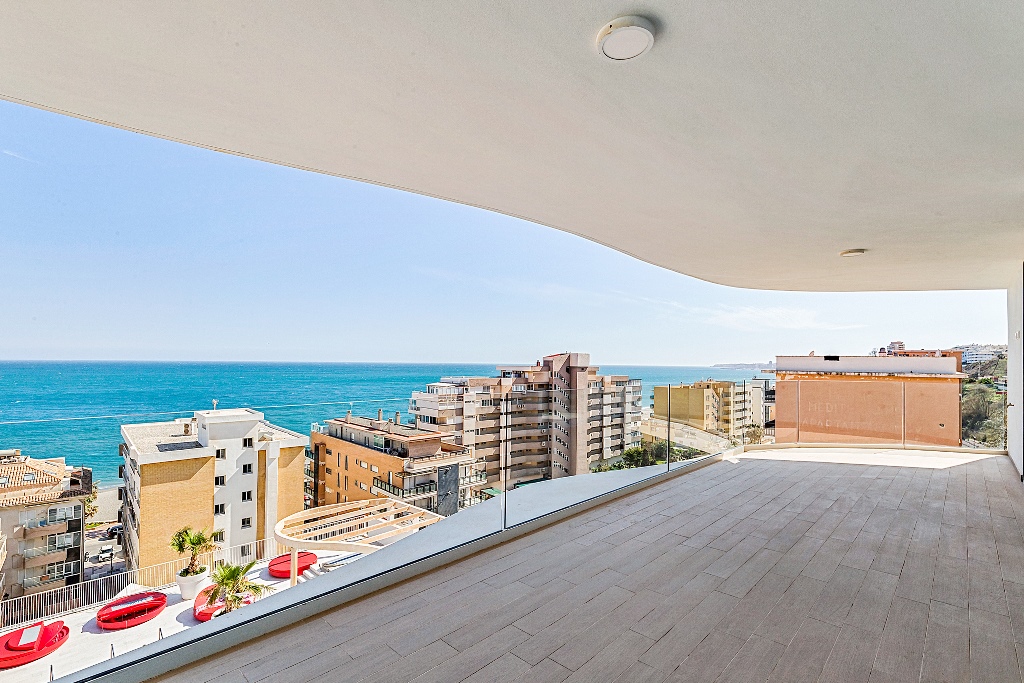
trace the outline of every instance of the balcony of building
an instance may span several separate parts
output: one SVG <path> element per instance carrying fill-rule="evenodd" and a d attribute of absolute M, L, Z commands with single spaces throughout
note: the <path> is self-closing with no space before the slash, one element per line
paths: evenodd
<path fill-rule="evenodd" d="M 217 676 L 251 680 L 312 680 L 318 676 L 431 681 L 477 680 L 658 681 L 1021 680 L 1015 635 L 1024 627 L 1024 490 L 1009 458 L 994 453 L 849 447 L 737 450 L 715 464 L 665 480 L 341 606 L 168 673 L 161 681 L 208 681 Z M 573 476 L 558 485 L 578 485 Z"/>
<path fill-rule="evenodd" d="M 403 470 L 408 473 L 424 473 L 435 471 L 438 467 L 453 464 L 464 464 L 471 463 L 478 459 L 471 448 L 461 448 L 453 450 L 446 450 L 434 455 L 404 459 Z"/>

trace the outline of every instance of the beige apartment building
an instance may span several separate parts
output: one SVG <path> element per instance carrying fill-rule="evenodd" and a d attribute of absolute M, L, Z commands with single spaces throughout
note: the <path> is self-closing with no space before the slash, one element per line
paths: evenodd
<path fill-rule="evenodd" d="M 778 357 L 776 369 L 776 418 L 775 439 L 777 443 L 852 443 L 961 446 L 960 392 L 963 375 L 959 370 L 960 357 L 956 354 L 932 356 L 812 356 Z"/>
<path fill-rule="evenodd" d="M 484 461 L 488 482 L 497 491 L 536 481 L 590 472 L 597 463 L 616 461 L 625 449 L 640 445 L 642 381 L 625 376 L 601 375 L 587 353 L 565 353 L 547 356 L 533 365 L 498 366 L 496 377 L 446 377 L 411 396 L 409 411 L 414 415 L 417 426 L 452 434 L 456 442 L 471 448 Z"/>
<path fill-rule="evenodd" d="M 354 416 L 350 412 L 343 418 L 328 420 L 324 426 L 314 425 L 311 435 L 311 468 L 316 480 L 317 505 L 332 504 L 387 497 L 447 516 L 485 499 L 480 490 L 488 484 L 482 459 L 469 447 L 454 443 L 454 438 L 442 432 L 401 424 L 400 413 L 385 421 L 383 411 L 378 411 L 377 419 Z"/>
<path fill-rule="evenodd" d="M 66 465 L 63 458 L 33 459 L 16 450 L 0 450 L 0 589 L 4 598 L 28 595 L 80 582 L 83 576 L 84 548 L 84 500 L 92 492 L 92 472 L 90 468 L 73 468 Z"/>
<path fill-rule="evenodd" d="M 304 456 L 309 437 L 270 424 L 259 411 L 243 408 L 194 412 L 193 417 L 166 422 L 122 425 L 122 500 L 121 519 L 124 525 L 123 544 L 127 567 L 137 568 L 180 559 L 168 545 L 172 533 L 186 525 L 212 532 L 223 547 L 243 546 L 242 557 L 254 551 L 254 543 L 272 535 L 276 521 L 303 509 Z"/>
<path fill-rule="evenodd" d="M 736 382 L 708 380 L 673 386 L 655 386 L 653 393 L 653 420 L 667 421 L 670 415 L 672 423 L 683 424 L 732 439 L 740 438 L 747 427 L 764 425 L 764 400 L 766 381 L 758 380 Z"/>

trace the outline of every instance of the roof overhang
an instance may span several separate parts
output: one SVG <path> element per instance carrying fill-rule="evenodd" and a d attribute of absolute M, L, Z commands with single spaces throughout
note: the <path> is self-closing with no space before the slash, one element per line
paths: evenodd
<path fill-rule="evenodd" d="M 188 144 L 421 193 L 512 215 L 580 235 L 658 265 L 714 282 L 744 287 L 798 290 L 893 290 L 1006 287 L 1024 259 L 1024 5 L 1005 0 L 983 3 L 938 0 L 925 6 L 877 1 L 806 4 L 751 0 L 723 3 L 632 3 L 628 12 L 617 2 L 556 3 L 526 0 L 485 5 L 465 0 L 425 2 L 264 4 L 179 2 L 141 6 L 73 1 L 0 5 L 0 98 Z M 595 38 L 606 21 L 630 12 L 652 19 L 657 37 L 652 50 L 636 60 L 618 63 L 599 57 Z M 839 258 L 840 250 L 866 248 L 864 257 Z"/>

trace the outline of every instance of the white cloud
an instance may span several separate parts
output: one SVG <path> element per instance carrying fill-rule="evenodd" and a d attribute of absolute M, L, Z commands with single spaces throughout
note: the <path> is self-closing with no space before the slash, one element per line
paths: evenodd
<path fill-rule="evenodd" d="M 863 324 L 847 324 L 831 322 L 819 319 L 816 311 L 803 308 L 772 307 L 736 306 L 721 305 L 718 309 L 704 311 L 707 324 L 733 329 L 753 331 L 760 329 L 806 330 L 843 330 L 863 328 Z"/>
<path fill-rule="evenodd" d="M 40 163 L 9 150 L 2 150 L 2 154 L 24 161 L 35 164 Z"/>

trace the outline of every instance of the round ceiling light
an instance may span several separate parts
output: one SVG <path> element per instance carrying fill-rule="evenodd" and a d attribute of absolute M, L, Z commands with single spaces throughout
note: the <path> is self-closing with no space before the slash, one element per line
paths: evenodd
<path fill-rule="evenodd" d="M 867 250 L 862 248 L 857 248 L 855 249 L 848 249 L 840 252 L 840 256 L 845 258 L 861 256 L 865 254 Z"/>
<path fill-rule="evenodd" d="M 602 55 L 614 61 L 621 61 L 628 60 L 638 57 L 646 52 L 654 45 L 654 26 L 648 19 L 638 16 L 626 16 L 614 20 L 606 24 L 599 33 L 597 40 L 599 49 Z"/>

